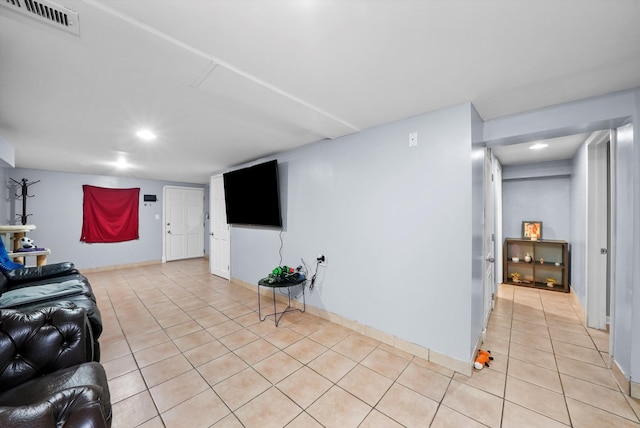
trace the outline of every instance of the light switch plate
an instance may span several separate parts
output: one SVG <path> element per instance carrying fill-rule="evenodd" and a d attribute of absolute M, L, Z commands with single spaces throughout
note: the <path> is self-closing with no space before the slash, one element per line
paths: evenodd
<path fill-rule="evenodd" d="M 418 142 L 418 136 L 417 132 L 413 132 L 409 134 L 409 147 L 416 146 L 417 146 Z"/>

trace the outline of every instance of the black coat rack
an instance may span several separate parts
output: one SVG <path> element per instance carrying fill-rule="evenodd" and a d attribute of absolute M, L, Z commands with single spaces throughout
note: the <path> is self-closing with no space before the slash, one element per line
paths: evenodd
<path fill-rule="evenodd" d="M 15 180 L 12 178 L 9 179 L 21 187 L 21 194 L 14 194 L 18 198 L 22 198 L 22 214 L 16 214 L 16 216 L 21 218 L 22 225 L 27 225 L 27 217 L 31 215 L 26 213 L 27 207 L 26 209 L 26 204 L 27 198 L 35 196 L 36 195 L 28 195 L 28 188 L 32 185 L 38 183 L 40 180 L 33 182 L 28 182 L 28 180 L 24 178 L 20 181 Z"/>

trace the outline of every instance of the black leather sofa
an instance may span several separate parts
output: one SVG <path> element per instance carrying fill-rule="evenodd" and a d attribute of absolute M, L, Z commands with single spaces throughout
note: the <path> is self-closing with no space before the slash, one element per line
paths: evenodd
<path fill-rule="evenodd" d="M 93 354 L 95 361 L 99 361 L 100 355 L 99 338 L 102 331 L 102 324 L 101 315 L 96 303 L 96 299 L 88 279 L 78 272 L 72 263 L 67 262 L 37 267 L 26 267 L 8 271 L 0 274 L 0 309 L 15 309 L 21 312 L 28 312 L 41 308 L 49 307 L 80 308 L 84 309 L 92 329 L 92 333 L 94 350 Z"/>
<path fill-rule="evenodd" d="M 79 308 L 75 309 L 48 307 L 27 314 L 13 310 L 0 309 L 0 427 L 30 428 L 39 427 L 45 428 L 111 427 L 112 414 L 108 384 L 103 367 L 94 360 L 92 330 L 84 310 Z"/>

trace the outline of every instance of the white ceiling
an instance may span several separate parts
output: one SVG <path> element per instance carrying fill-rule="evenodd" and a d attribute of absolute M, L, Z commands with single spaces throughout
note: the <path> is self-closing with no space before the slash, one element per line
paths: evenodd
<path fill-rule="evenodd" d="M 327 138 L 334 138 L 376 125 L 470 101 L 485 120 L 551 105 L 640 86 L 640 2 L 636 0 L 598 1 L 488 0 L 348 0 L 207 0 L 196 1 L 180 0 L 57 0 L 59 4 L 79 13 L 80 33 L 78 37 L 0 6 L 0 137 L 16 148 L 16 167 L 201 183 L 207 183 L 210 175 L 237 164 Z M 133 133 L 142 125 L 154 129 L 159 138 L 153 143 L 140 143 Z M 132 166 L 127 170 L 116 170 L 112 164 L 121 154 Z"/>
<path fill-rule="evenodd" d="M 584 133 L 561 137 L 516 144 L 495 147 L 491 148 L 502 166 L 534 163 L 572 159 L 578 149 L 593 133 Z M 531 147 L 538 144 L 544 144 L 548 146 L 541 149 L 531 149 Z"/>

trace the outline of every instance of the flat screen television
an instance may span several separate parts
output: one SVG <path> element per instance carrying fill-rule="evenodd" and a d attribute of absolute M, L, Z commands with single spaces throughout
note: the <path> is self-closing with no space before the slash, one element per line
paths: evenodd
<path fill-rule="evenodd" d="M 282 227 L 279 192 L 278 169 L 277 160 L 267 162 L 222 174 L 223 178 L 227 219 L 228 224 L 245 225 L 254 225 L 278 227 Z"/>

